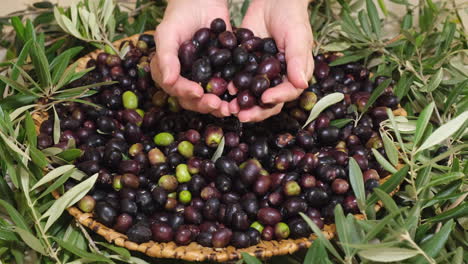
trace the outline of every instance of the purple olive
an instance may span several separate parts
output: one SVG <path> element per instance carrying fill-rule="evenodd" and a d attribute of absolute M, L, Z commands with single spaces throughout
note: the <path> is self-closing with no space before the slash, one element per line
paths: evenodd
<path fill-rule="evenodd" d="M 227 86 L 228 84 L 223 78 L 217 77 L 212 77 L 206 86 L 206 90 L 208 93 L 212 93 L 218 96 L 220 96 L 227 90 Z"/>
<path fill-rule="evenodd" d="M 257 73 L 261 75 L 266 75 L 267 79 L 272 79 L 276 77 L 280 74 L 281 70 L 281 66 L 279 60 L 274 57 L 270 57 L 260 63 Z"/>
<path fill-rule="evenodd" d="M 252 107 L 256 104 L 256 100 L 253 94 L 248 90 L 244 90 L 240 92 L 239 92 L 237 96 L 237 101 L 241 109 L 248 109 Z"/>

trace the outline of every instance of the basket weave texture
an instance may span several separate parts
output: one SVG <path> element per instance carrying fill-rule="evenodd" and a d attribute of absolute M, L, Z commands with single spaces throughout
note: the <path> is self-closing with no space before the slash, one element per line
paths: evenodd
<path fill-rule="evenodd" d="M 190 261 L 210 261 L 221 262 L 232 261 L 240 259 L 243 252 L 247 253 L 258 258 L 265 259 L 275 256 L 291 254 L 301 249 L 310 247 L 316 236 L 312 234 L 309 238 L 287 239 L 279 241 L 262 241 L 257 245 L 242 249 L 237 249 L 231 246 L 224 248 L 214 248 L 204 247 L 194 242 L 186 246 L 178 246 L 174 242 L 164 243 L 160 243 L 152 241 L 140 244 L 135 243 L 129 240 L 126 235 L 118 232 L 96 221 L 92 213 L 84 213 L 76 207 L 71 207 L 66 210 L 80 223 L 106 239 L 109 243 L 113 243 L 118 246 L 126 248 L 133 251 L 138 251 L 154 258 L 165 258 L 178 259 Z M 78 64 L 77 71 L 85 70 L 88 60 L 96 58 L 101 51 L 97 50 L 79 59 Z M 332 239 L 335 235 L 335 224 L 325 225 L 322 232 L 327 239 Z M 47 113 L 36 113 L 33 116 L 36 126 L 37 131 L 39 131 L 40 124 L 48 118 Z M 135 43 L 138 41 L 139 35 L 135 35 L 130 37 L 119 40 L 113 43 L 118 48 L 123 41 L 129 41 Z M 406 115 L 405 109 L 400 108 L 394 111 L 394 115 Z M 61 196 L 57 191 L 53 191 L 53 196 L 57 199 Z M 377 203 L 374 210 L 380 210 L 381 204 Z M 358 219 L 362 219 L 363 215 L 358 214 L 354 216 Z M 155 34 L 152 30 L 144 34 Z M 390 177 L 389 176 L 381 180 L 381 183 Z"/>

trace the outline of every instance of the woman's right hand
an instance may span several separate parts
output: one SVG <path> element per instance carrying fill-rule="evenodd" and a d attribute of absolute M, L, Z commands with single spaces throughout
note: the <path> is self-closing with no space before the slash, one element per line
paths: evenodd
<path fill-rule="evenodd" d="M 223 101 L 217 96 L 213 94 L 205 94 L 203 88 L 199 84 L 181 76 L 181 65 L 178 56 L 178 51 L 181 44 L 186 40 L 190 40 L 195 32 L 202 27 L 209 27 L 212 20 L 216 18 L 222 18 L 227 24 L 227 30 L 231 30 L 228 7 L 226 0 L 169 0 L 168 4 L 163 20 L 158 26 L 155 33 L 156 53 L 151 62 L 151 70 L 153 79 L 160 85 L 165 92 L 172 96 L 176 96 L 182 107 L 186 109 L 203 113 L 210 113 L 219 117 L 230 115 L 229 106 L 228 102 Z"/>

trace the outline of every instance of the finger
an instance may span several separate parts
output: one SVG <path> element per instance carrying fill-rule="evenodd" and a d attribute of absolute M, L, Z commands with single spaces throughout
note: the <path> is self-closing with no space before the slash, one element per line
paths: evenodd
<path fill-rule="evenodd" d="M 308 58 L 311 57 L 312 39 L 310 27 L 303 25 L 305 26 L 297 26 L 288 31 L 285 38 L 285 53 L 287 65 L 287 71 L 288 77 L 291 83 L 297 88 L 307 88 L 310 77 L 308 68 Z"/>
<path fill-rule="evenodd" d="M 289 82 L 286 81 L 274 87 L 268 89 L 263 93 L 261 98 L 263 103 L 270 104 L 277 104 L 279 103 L 291 101 L 295 99 L 301 94 L 303 90 L 302 89 L 298 89 L 295 87 Z"/>
<path fill-rule="evenodd" d="M 166 24 L 161 23 L 157 28 L 155 34 L 155 39 L 157 48 L 156 55 L 160 69 L 161 75 L 161 85 L 172 85 L 176 82 L 178 77 L 180 73 L 180 63 L 178 57 L 178 48 L 180 44 L 180 39 L 175 30 L 170 28 L 166 26 Z"/>
<path fill-rule="evenodd" d="M 223 116 L 230 116 L 231 114 L 229 108 L 229 102 L 225 101 L 222 101 L 220 107 L 220 111 Z"/>
<path fill-rule="evenodd" d="M 175 96 L 189 98 L 200 98 L 203 96 L 204 92 L 203 88 L 198 84 L 183 77 L 179 76 L 177 80 L 174 84 L 172 88 L 173 93 Z"/>
<path fill-rule="evenodd" d="M 259 106 L 255 106 L 249 109 L 240 111 L 238 115 L 238 117 L 239 121 L 244 123 L 247 122 L 256 122 L 261 121 L 271 116 L 278 114 L 281 110 L 284 104 L 285 103 L 281 103 L 281 104 L 276 105 L 272 108 L 268 108 L 266 109 Z"/>
<path fill-rule="evenodd" d="M 235 114 L 239 113 L 240 109 L 240 108 L 237 102 L 237 98 L 234 99 L 229 102 L 229 110 L 231 114 Z"/>
<path fill-rule="evenodd" d="M 195 111 L 202 113 L 210 113 L 219 108 L 221 101 L 217 96 L 210 94 L 205 94 L 202 98 L 198 99 L 179 99 L 179 101 L 181 105 L 184 109 Z"/>
<path fill-rule="evenodd" d="M 238 90 L 237 89 L 234 85 L 232 81 L 231 80 L 228 84 L 227 88 L 230 95 L 234 95 L 236 94 Z"/>

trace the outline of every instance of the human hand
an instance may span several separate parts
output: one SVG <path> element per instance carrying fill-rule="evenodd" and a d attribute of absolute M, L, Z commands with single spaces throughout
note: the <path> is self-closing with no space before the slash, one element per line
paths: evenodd
<path fill-rule="evenodd" d="M 162 21 L 157 28 L 155 33 L 156 53 L 151 62 L 151 70 L 153 79 L 159 84 L 166 93 L 177 97 L 179 102 L 183 108 L 203 113 L 210 113 L 219 117 L 230 115 L 228 102 L 222 100 L 217 96 L 213 94 L 205 94 L 203 89 L 199 84 L 181 76 L 181 65 L 178 56 L 178 51 L 181 44 L 186 40 L 190 40 L 195 32 L 202 27 L 209 27 L 212 20 L 216 18 L 222 18 L 227 24 L 227 30 L 232 30 L 229 21 L 229 13 L 226 0 L 170 0 L 166 9 L 164 17 Z"/>
<path fill-rule="evenodd" d="M 261 99 L 264 104 L 274 104 L 274 108 L 264 108 L 257 106 L 244 110 L 240 110 L 236 99 L 230 102 L 229 106 L 231 113 L 238 114 L 238 117 L 241 122 L 254 122 L 263 120 L 280 112 L 285 102 L 296 99 L 308 85 L 308 81 L 312 76 L 314 65 L 312 53 L 313 38 L 308 15 L 307 8 L 309 0 L 253 0 L 249 7 L 242 23 L 241 27 L 251 29 L 255 35 L 263 38 L 268 37 L 272 37 L 276 42 L 278 49 L 285 54 L 287 66 L 287 77 L 281 84 L 266 90 L 262 95 Z M 230 92 L 234 93 L 236 89 L 230 84 Z"/>

